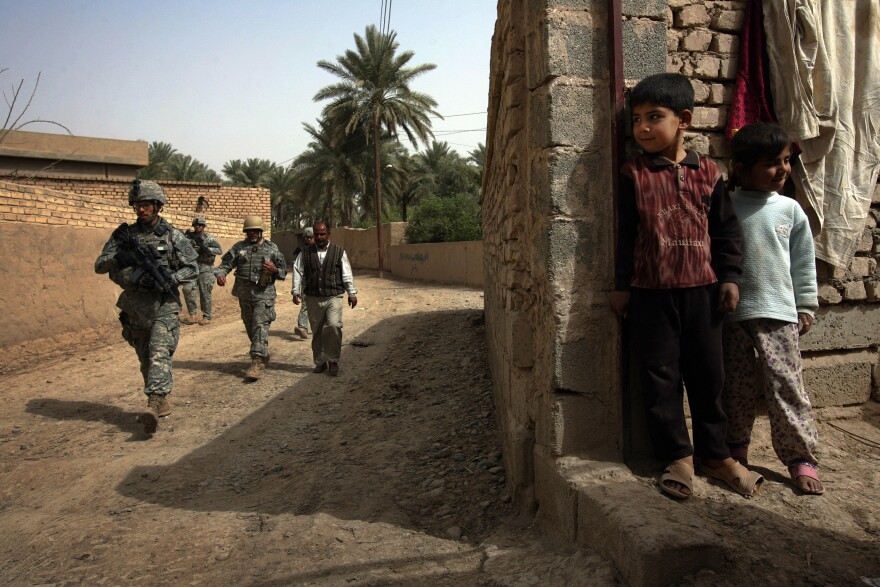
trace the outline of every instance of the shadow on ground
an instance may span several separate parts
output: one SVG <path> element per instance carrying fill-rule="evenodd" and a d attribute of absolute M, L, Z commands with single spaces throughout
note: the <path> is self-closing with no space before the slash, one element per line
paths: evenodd
<path fill-rule="evenodd" d="M 143 427 L 137 421 L 138 414 L 124 411 L 114 406 L 92 402 L 71 400 L 71 401 L 48 398 L 35 398 L 28 401 L 26 408 L 26 412 L 59 420 L 73 420 L 101 422 L 115 426 L 121 431 L 131 434 L 130 440 L 144 440 L 150 437 L 143 432 Z"/>
<path fill-rule="evenodd" d="M 487 364 L 481 310 L 422 313 L 391 318 L 345 342 L 341 376 L 311 375 L 288 388 L 225 433 L 170 466 L 136 467 L 117 488 L 123 495 L 169 507 L 193 510 L 306 515 L 321 511 L 342 519 L 388 522 L 420 530 L 433 526 L 439 532 L 453 523 L 435 513 L 444 508 L 471 535 L 488 531 L 489 511 L 508 507 L 501 498 L 504 474 L 487 470 L 501 464 Z M 183 361 L 176 368 L 212 369 L 212 362 Z M 310 366 L 286 366 L 295 373 L 310 370 Z M 229 373 L 230 363 L 218 370 Z M 274 363 L 270 368 L 286 368 Z"/>

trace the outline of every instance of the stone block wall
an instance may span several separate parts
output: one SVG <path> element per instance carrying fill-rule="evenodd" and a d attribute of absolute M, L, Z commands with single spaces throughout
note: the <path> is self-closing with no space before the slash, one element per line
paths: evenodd
<path fill-rule="evenodd" d="M 209 222 L 209 231 L 219 236 L 231 238 L 241 236 L 241 223 L 246 215 L 258 215 L 263 219 L 267 238 L 270 234 L 271 202 L 269 189 L 228 186 L 216 183 L 163 181 L 158 182 L 163 188 L 168 199 L 165 214 L 176 213 L 188 218 L 182 225 L 175 222 L 175 226 L 189 226 L 201 199 L 208 204 L 205 214 Z M 108 201 L 125 204 L 131 181 L 126 179 L 45 174 L 41 175 L 15 176 L 9 179 L 9 183 L 42 187 L 61 192 L 100 198 Z M 236 229 L 230 229 L 227 225 L 237 225 Z"/>
<path fill-rule="evenodd" d="M 610 174 L 600 171 L 611 167 L 605 1 L 547 1 L 501 3 L 493 41 L 486 170 L 484 181 L 484 289 L 489 351 L 509 479 L 516 500 L 525 505 L 536 499 L 535 475 L 560 455 L 578 454 L 595 458 L 621 458 L 621 421 L 617 375 L 616 323 L 607 308 L 605 295 L 612 281 L 613 206 Z M 637 29 L 650 38 L 662 25 Z M 662 66 L 662 61 L 645 61 L 644 68 Z M 548 504 L 553 498 L 537 496 L 537 501 Z"/>

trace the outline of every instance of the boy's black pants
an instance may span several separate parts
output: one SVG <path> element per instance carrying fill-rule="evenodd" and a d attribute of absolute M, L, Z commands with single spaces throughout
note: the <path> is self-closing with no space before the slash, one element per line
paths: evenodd
<path fill-rule="evenodd" d="M 726 417 L 721 406 L 721 393 L 724 375 L 721 336 L 723 316 L 717 309 L 717 284 L 707 286 L 661 290 L 633 288 L 627 312 L 634 354 L 644 395 L 650 438 L 657 458 L 667 462 L 694 454 L 696 458 L 723 459 L 730 455 L 725 441 Z M 691 446 L 684 415 L 682 382 L 688 394 L 694 441 Z"/>

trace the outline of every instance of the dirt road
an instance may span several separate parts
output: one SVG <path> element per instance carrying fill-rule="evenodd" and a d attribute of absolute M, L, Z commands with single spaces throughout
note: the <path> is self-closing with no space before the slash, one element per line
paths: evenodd
<path fill-rule="evenodd" d="M 360 302 L 356 310 L 345 309 L 344 346 L 340 377 L 312 374 L 309 343 L 291 335 L 295 314 L 287 291 L 279 296 L 278 317 L 270 333 L 271 364 L 261 381 L 245 384 L 248 342 L 234 305 L 220 289 L 221 314 L 210 327 L 184 326 L 174 364 L 174 411 L 152 439 L 143 435 L 135 413 L 145 403 L 135 355 L 114 329 L 29 347 L 26 353 L 6 357 L 0 425 L 0 576 L 4 585 L 138 585 L 455 585 L 514 584 L 522 575 L 567 581 L 567 573 L 592 567 L 585 576 L 613 578 L 612 566 L 584 553 L 545 550 L 539 537 L 514 515 L 507 495 L 486 363 L 480 291 L 396 282 L 359 274 Z M 570 557 L 590 565 L 562 564 Z"/>
<path fill-rule="evenodd" d="M 272 361 L 262 380 L 245 384 L 248 342 L 229 291 L 217 290 L 220 312 L 212 326 L 184 326 L 175 362 L 174 411 L 151 439 L 143 434 L 135 415 L 145 402 L 135 356 L 114 328 L 37 342 L 0 353 L 3 407 L 0 418 L 0 585 L 348 585 L 529 586 L 609 585 L 622 583 L 613 565 L 589 551 L 572 549 L 531 528 L 532 518 L 515 513 L 506 490 L 486 357 L 482 294 L 475 290 L 399 282 L 359 273 L 359 307 L 345 310 L 345 343 L 339 378 L 313 374 L 308 342 L 291 336 L 295 312 L 286 291 L 279 296 L 278 317 L 269 336 Z M 750 501 L 698 478 L 695 497 L 680 505 L 722 536 L 729 549 L 725 570 L 685 578 L 681 585 L 798 584 L 860 584 L 880 576 L 880 410 L 874 402 L 862 407 L 819 411 L 824 478 L 830 492 L 820 498 L 795 495 L 774 459 L 763 417 L 753 441 L 753 462 L 768 479 L 760 496 Z M 640 475 L 637 482 L 656 490 L 651 472 Z"/>

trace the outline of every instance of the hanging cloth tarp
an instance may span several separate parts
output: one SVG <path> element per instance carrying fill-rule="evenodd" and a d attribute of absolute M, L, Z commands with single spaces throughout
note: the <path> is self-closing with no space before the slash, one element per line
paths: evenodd
<path fill-rule="evenodd" d="M 764 3 L 764 23 L 775 113 L 780 123 L 800 145 L 803 152 L 792 169 L 798 192 L 798 198 L 810 217 L 816 237 L 816 257 L 839 267 L 847 267 L 864 232 L 865 222 L 880 169 L 880 2 L 873 0 L 776 0 Z"/>
<path fill-rule="evenodd" d="M 744 26 L 740 38 L 738 69 L 726 127 L 726 136 L 729 141 L 738 129 L 752 123 L 777 121 L 773 111 L 769 70 L 763 25 L 764 21 L 762 0 L 747 0 Z"/>

